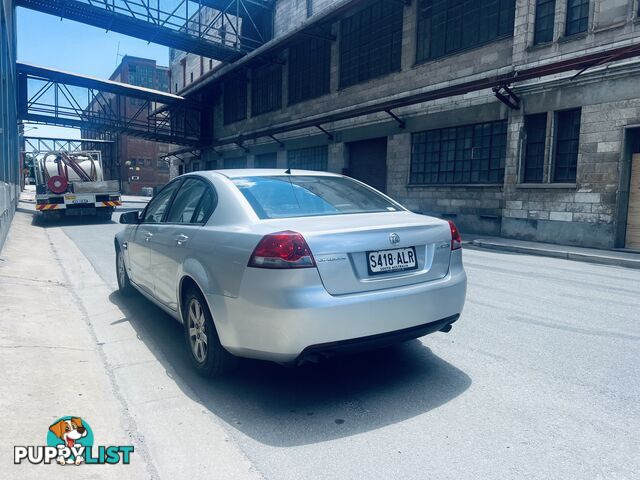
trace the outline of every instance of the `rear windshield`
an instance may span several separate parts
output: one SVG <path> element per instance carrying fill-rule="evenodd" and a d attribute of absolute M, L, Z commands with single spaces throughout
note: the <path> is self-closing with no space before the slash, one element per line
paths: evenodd
<path fill-rule="evenodd" d="M 253 177 L 242 177 L 231 179 L 248 201 L 261 219 L 266 219 L 363 213 L 390 212 L 404 210 L 401 206 L 386 199 L 375 191 L 347 178 L 341 177 L 283 175 L 285 176 Z"/>

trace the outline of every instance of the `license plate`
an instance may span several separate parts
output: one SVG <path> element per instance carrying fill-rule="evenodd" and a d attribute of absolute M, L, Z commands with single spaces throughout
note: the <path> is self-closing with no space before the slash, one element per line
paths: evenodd
<path fill-rule="evenodd" d="M 77 196 L 73 195 L 64 196 L 67 203 L 76 204 L 82 204 L 89 203 L 89 199 L 87 198 L 78 198 Z"/>
<path fill-rule="evenodd" d="M 416 258 L 415 247 L 397 249 L 367 252 L 368 268 L 369 275 L 374 275 L 393 272 L 412 270 L 417 268 L 417 262 Z"/>

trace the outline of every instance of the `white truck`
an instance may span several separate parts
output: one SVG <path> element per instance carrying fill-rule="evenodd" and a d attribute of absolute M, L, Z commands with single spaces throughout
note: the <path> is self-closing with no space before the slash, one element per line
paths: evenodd
<path fill-rule="evenodd" d="M 121 195 L 119 189 L 119 182 L 115 180 L 104 181 L 101 155 L 99 151 L 68 152 L 60 151 L 53 151 L 37 155 L 34 164 L 36 184 L 36 210 L 40 212 L 46 217 L 93 215 L 99 216 L 109 220 L 115 208 L 121 204 Z"/>

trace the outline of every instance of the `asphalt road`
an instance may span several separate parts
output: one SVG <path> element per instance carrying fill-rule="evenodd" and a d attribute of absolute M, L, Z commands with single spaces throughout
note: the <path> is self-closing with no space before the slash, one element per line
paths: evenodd
<path fill-rule="evenodd" d="M 640 271 L 554 259 L 466 249 L 463 254 L 469 278 L 467 304 L 461 319 L 449 334 L 438 333 L 397 347 L 293 370 L 258 361 L 243 361 L 234 376 L 221 380 L 204 380 L 192 372 L 178 324 L 142 298 L 123 299 L 116 293 L 108 299 L 129 311 L 129 319 L 156 360 L 176 374 L 175 382 L 189 387 L 189 395 L 202 406 L 204 414 L 215 416 L 258 471 L 267 479 L 335 478 L 346 479 L 495 479 L 523 478 L 636 479 L 640 468 Z M 66 221 L 61 228 L 81 250 L 107 285 L 116 289 L 112 236 L 122 227 L 118 224 L 91 224 L 91 220 Z M 183 422 L 199 422 L 198 418 L 182 418 Z"/>

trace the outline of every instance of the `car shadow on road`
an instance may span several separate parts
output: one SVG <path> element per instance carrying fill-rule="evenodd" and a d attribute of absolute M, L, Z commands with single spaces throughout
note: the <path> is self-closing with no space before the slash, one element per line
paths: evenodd
<path fill-rule="evenodd" d="M 79 216 L 52 218 L 46 219 L 41 216 L 41 214 L 33 212 L 25 212 L 32 214 L 32 225 L 43 228 L 69 227 L 95 225 L 107 225 L 117 223 L 111 219 L 95 217 L 96 216 Z"/>
<path fill-rule="evenodd" d="M 126 315 L 124 321 L 128 321 L 183 391 L 233 428 L 261 443 L 279 447 L 298 446 L 351 436 L 391 425 L 426 413 L 456 398 L 470 386 L 471 380 L 465 373 L 436 355 L 420 341 L 416 340 L 392 347 L 293 368 L 287 368 L 269 362 L 241 359 L 237 370 L 224 378 L 206 379 L 196 374 L 190 363 L 181 325 L 141 296 L 125 297 L 115 291 L 109 298 Z"/>

